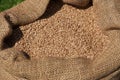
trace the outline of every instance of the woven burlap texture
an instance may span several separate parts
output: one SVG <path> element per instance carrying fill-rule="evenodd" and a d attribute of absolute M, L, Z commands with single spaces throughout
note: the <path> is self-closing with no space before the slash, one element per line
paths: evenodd
<path fill-rule="evenodd" d="M 37 0 L 33 3 L 31 0 L 27 0 L 31 2 L 26 6 L 31 6 L 29 10 L 24 4 L 27 2 L 22 3 L 16 7 L 0 13 L 0 50 L 1 48 L 0 55 L 0 79 L 5 80 L 119 80 L 120 54 L 120 34 L 119 29 L 120 23 L 119 12 L 118 14 L 119 8 L 117 10 L 116 7 L 118 0 L 111 0 L 111 2 L 108 0 L 104 1 L 104 0 L 93 0 L 93 6 L 88 7 L 85 9 L 79 9 L 70 5 L 64 4 L 61 2 L 55 1 L 51 1 L 48 7 L 46 12 L 45 11 L 47 5 L 49 1 L 47 0 Z M 36 11 L 42 11 L 37 14 L 35 13 L 31 14 L 31 10 Z M 38 14 L 41 15 L 45 12 L 45 13 L 38 21 L 37 18 L 38 18 Z M 41 7 L 41 5 L 35 6 L 38 4 L 44 3 L 44 7 Z M 19 27 L 15 25 L 25 25 Z M 7 43 L 10 47 L 6 46 Z M 112 8 L 110 4 L 113 4 Z M 104 5 L 104 8 L 100 7 Z M 25 52 L 19 52 L 23 50 Z M 12 32 L 13 34 L 9 36 Z M 105 3 L 109 2 L 109 4 Z M 111 12 L 111 14 L 107 13 Z M 43 10 L 39 9 L 42 8 Z M 5 37 L 10 36 L 7 38 Z"/>

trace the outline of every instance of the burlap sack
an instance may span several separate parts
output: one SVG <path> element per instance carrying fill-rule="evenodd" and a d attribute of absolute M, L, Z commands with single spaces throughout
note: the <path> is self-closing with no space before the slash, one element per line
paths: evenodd
<path fill-rule="evenodd" d="M 4 12 L 0 13 L 0 50 L 1 48 L 0 55 L 0 79 L 3 80 L 119 80 L 120 78 L 119 76 L 120 72 L 119 68 L 120 66 L 120 51 L 119 47 L 120 47 L 119 41 L 120 35 L 119 31 L 120 21 L 119 7 L 120 1 L 118 0 L 93 0 L 93 6 L 89 6 L 84 9 L 79 9 L 70 5 L 66 5 L 61 2 L 55 1 L 51 1 L 46 12 L 39 20 L 35 21 L 39 17 L 44 13 L 47 5 L 49 1 L 47 0 L 38 0 L 34 1 L 30 0 L 27 0 L 15 7 Z M 17 25 L 24 25 L 27 24 L 26 26 L 21 26 L 19 29 Z M 21 52 L 15 49 L 15 48 L 19 49 L 25 52 Z M 40 3 L 42 5 L 36 5 Z M 12 36 L 8 36 L 12 33 Z M 12 29 L 12 27 L 15 28 L 16 29 Z M 10 46 L 6 46 L 6 44 L 9 45 Z M 5 38 L 8 37 L 10 38 Z"/>

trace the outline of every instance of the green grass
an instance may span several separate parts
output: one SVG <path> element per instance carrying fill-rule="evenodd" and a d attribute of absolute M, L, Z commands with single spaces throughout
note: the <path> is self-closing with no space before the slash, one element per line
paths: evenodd
<path fill-rule="evenodd" d="M 0 0 L 0 12 L 10 8 L 18 4 L 24 0 Z"/>

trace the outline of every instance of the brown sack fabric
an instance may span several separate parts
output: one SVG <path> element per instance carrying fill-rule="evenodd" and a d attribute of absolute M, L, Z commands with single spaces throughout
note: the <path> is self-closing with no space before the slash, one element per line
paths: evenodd
<path fill-rule="evenodd" d="M 0 80 L 120 80 L 120 75 L 119 77 L 120 71 L 120 34 L 119 30 L 120 26 L 120 0 L 92 0 L 93 6 L 88 6 L 91 1 L 87 0 L 65 0 L 61 1 L 53 0 L 26 0 L 17 6 L 5 11 L 0 13 Z M 22 25 L 19 27 L 18 29 L 18 25 Z M 63 4 L 63 2 L 66 3 L 68 4 Z M 17 49 L 22 51 L 15 50 Z"/>

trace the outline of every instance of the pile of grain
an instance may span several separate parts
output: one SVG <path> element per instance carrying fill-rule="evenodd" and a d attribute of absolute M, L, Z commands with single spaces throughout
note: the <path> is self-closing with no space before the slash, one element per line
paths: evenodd
<path fill-rule="evenodd" d="M 100 29 L 100 27 L 96 25 L 94 13 L 94 10 L 92 6 L 86 9 L 78 9 L 69 5 L 63 5 L 62 3 L 56 2 L 51 2 L 44 16 L 35 22 L 25 26 L 21 26 L 19 29 L 15 29 L 13 34 L 11 38 L 10 37 L 10 41 L 9 45 L 11 45 L 20 50 L 24 51 L 34 57 L 52 56 L 55 57 L 66 57 L 66 58 L 83 56 L 85 57 L 92 58 L 97 54 L 101 53 L 104 49 L 107 41 L 107 37 L 104 35 Z"/>

